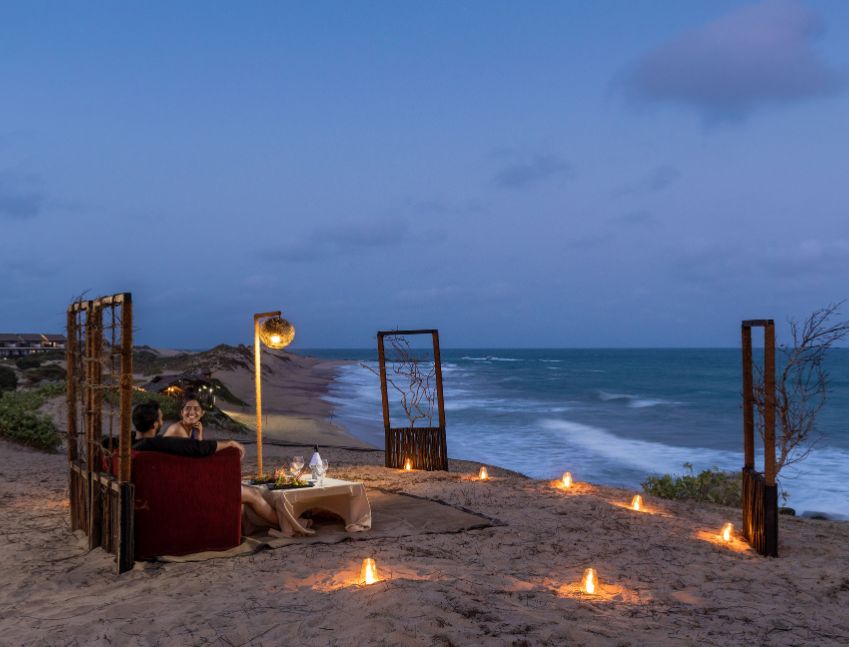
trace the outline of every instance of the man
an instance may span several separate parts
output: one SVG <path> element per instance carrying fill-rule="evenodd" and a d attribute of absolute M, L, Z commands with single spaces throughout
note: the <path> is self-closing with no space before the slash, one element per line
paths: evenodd
<path fill-rule="evenodd" d="M 163 415 L 158 403 L 154 399 L 136 406 L 133 410 L 132 417 L 136 438 L 132 449 L 139 451 L 157 451 L 186 457 L 203 458 L 232 447 L 239 450 L 241 460 L 245 454 L 245 449 L 242 444 L 232 440 L 199 440 L 183 437 L 170 437 L 156 436 L 163 423 Z M 278 526 L 278 518 L 273 508 L 262 496 L 258 488 L 241 485 L 241 502 L 249 507 L 271 525 Z"/>

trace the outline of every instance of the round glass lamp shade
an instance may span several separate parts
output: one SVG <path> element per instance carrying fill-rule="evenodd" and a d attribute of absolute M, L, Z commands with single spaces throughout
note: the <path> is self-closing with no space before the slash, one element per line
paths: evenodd
<path fill-rule="evenodd" d="M 280 317 L 273 317 L 263 321 L 259 327 L 259 337 L 263 344 L 272 349 L 282 349 L 289 345 L 293 340 L 295 336 L 295 328 L 290 322 Z"/>

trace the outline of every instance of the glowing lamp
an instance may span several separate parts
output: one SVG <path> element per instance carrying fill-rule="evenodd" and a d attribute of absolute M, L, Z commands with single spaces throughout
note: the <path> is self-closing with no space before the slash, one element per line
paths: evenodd
<path fill-rule="evenodd" d="M 571 473 L 567 471 L 563 474 L 561 483 L 564 488 L 568 489 L 572 487 L 573 481 Z"/>
<path fill-rule="evenodd" d="M 259 336 L 263 344 L 272 349 L 281 349 L 291 344 L 295 336 L 295 328 L 290 322 L 277 315 L 266 319 L 262 321 L 259 327 Z"/>
<path fill-rule="evenodd" d="M 365 585 L 369 585 L 379 581 L 378 571 L 377 570 L 375 560 L 372 558 L 367 558 L 363 560 L 360 577 L 360 584 Z"/>
<path fill-rule="evenodd" d="M 723 525 L 721 532 L 721 537 L 724 542 L 730 542 L 732 537 L 733 526 L 730 522 Z"/>
<path fill-rule="evenodd" d="M 631 502 L 631 509 L 637 511 L 641 511 L 643 504 L 642 499 L 640 495 L 635 495 Z"/>
<path fill-rule="evenodd" d="M 404 465 L 404 471 L 412 471 L 412 464 L 411 459 L 407 458 Z"/>
<path fill-rule="evenodd" d="M 581 585 L 582 592 L 591 595 L 595 594 L 599 586 L 598 576 L 596 570 L 593 568 L 587 568 L 584 572 Z"/>
<path fill-rule="evenodd" d="M 482 480 L 488 480 L 488 472 L 486 467 L 485 466 L 481 466 L 479 472 L 479 479 Z"/>

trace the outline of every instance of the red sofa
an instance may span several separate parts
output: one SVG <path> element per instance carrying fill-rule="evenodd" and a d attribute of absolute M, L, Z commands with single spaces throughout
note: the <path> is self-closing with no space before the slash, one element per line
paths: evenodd
<path fill-rule="evenodd" d="M 135 559 L 151 558 L 161 555 L 183 555 L 196 552 L 226 550 L 236 546 L 241 542 L 241 479 L 239 450 L 229 448 L 206 458 L 187 458 L 159 452 L 132 452 L 132 481 L 135 486 L 134 505 Z"/>

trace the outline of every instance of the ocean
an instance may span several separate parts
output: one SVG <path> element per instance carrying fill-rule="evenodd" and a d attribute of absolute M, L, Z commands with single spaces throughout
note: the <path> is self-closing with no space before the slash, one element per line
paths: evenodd
<path fill-rule="evenodd" d="M 449 456 L 505 467 L 535 478 L 553 479 L 570 470 L 575 479 L 636 489 L 649 474 L 684 473 L 684 463 L 691 463 L 695 471 L 714 467 L 738 471 L 742 465 L 741 365 L 739 349 L 442 349 L 442 361 Z M 817 511 L 849 520 L 849 349 L 837 349 L 829 355 L 830 388 L 828 401 L 818 417 L 818 430 L 823 436 L 806 459 L 781 471 L 779 488 L 788 495 L 787 503 L 799 513 Z M 364 365 L 377 368 L 376 349 L 298 351 L 315 357 L 355 360 L 342 366 L 326 397 L 334 406 L 334 420 L 362 439 L 380 448 L 384 447 L 379 378 Z M 404 416 L 396 406 L 393 410 L 393 426 L 400 426 Z M 759 446 L 756 465 L 762 466 L 762 450 Z"/>

